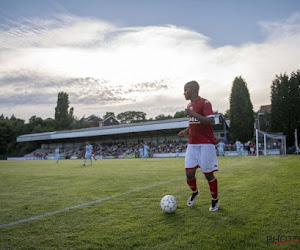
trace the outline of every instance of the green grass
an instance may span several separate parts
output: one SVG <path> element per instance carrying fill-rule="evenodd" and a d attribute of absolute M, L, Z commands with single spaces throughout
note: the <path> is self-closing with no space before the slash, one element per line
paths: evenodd
<path fill-rule="evenodd" d="M 200 195 L 192 209 L 185 205 L 190 192 L 185 180 L 184 159 L 166 159 L 98 160 L 92 168 L 88 165 L 83 168 L 81 160 L 62 160 L 57 167 L 55 160 L 41 161 L 0 161 L 0 225 L 67 208 L 114 195 L 123 194 L 113 198 L 53 215 L 0 229 L 0 249 L 162 249 L 300 249 L 300 243 L 271 244 L 267 245 L 267 237 L 280 235 L 291 236 L 300 236 L 299 214 L 300 210 L 300 158 L 296 156 L 280 157 L 229 157 L 219 158 L 219 171 L 216 175 L 219 183 L 219 195 L 221 206 L 218 212 L 209 212 L 210 198 L 208 185 L 202 174 L 198 170 L 198 185 Z M 177 198 L 179 206 L 174 214 L 164 214 L 160 208 L 160 199 L 167 194 L 172 194 Z M 124 194 L 123 193 L 143 187 L 148 188 Z"/>

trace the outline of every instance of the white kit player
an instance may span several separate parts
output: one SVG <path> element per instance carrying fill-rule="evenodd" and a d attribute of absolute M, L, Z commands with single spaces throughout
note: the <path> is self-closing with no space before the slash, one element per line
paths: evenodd
<path fill-rule="evenodd" d="M 149 156 L 148 149 L 149 151 L 149 146 L 147 144 L 143 144 L 144 149 L 143 150 L 143 159 L 147 159 Z"/>
<path fill-rule="evenodd" d="M 92 156 L 93 148 L 91 144 L 88 143 L 90 142 L 86 142 L 85 151 L 84 163 L 83 166 L 85 166 L 87 158 L 88 160 L 89 158 L 92 166 L 93 161 L 92 163 Z"/>
<path fill-rule="evenodd" d="M 56 163 L 58 164 L 59 163 L 60 155 L 59 147 L 58 146 L 55 150 L 55 155 Z"/>
<path fill-rule="evenodd" d="M 176 154 L 177 159 L 179 156 L 179 150 L 180 149 L 176 148 L 175 152 Z"/>
<path fill-rule="evenodd" d="M 241 143 L 238 139 L 235 143 L 236 146 L 236 150 L 238 155 L 242 155 L 241 144 Z"/>
<path fill-rule="evenodd" d="M 143 158 L 143 150 L 142 146 L 140 146 L 139 151 L 139 158 Z"/>
<path fill-rule="evenodd" d="M 212 198 L 211 205 L 209 209 L 211 211 L 216 211 L 219 209 L 218 192 L 218 182 L 213 173 L 218 170 L 218 165 L 215 147 L 215 140 L 212 127 L 214 124 L 214 115 L 211 103 L 198 95 L 199 91 L 199 85 L 196 81 L 192 81 L 185 84 L 184 89 L 184 95 L 186 99 L 191 101 L 188 105 L 185 112 L 189 118 L 189 127 L 179 132 L 179 136 L 183 137 L 189 134 L 189 138 L 185 161 L 186 179 L 188 185 L 193 192 L 187 202 L 187 206 L 193 206 L 198 194 L 196 175 L 197 168 L 201 168 L 208 182 Z"/>
<path fill-rule="evenodd" d="M 225 145 L 223 141 L 224 140 L 220 140 L 218 144 L 218 148 L 219 156 L 225 156 L 224 151 L 224 147 Z"/>

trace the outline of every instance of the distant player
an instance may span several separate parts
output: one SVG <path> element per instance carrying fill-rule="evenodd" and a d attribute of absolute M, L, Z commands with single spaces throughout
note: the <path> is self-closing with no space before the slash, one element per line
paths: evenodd
<path fill-rule="evenodd" d="M 84 163 L 83 166 L 85 166 L 87 158 L 88 160 L 89 158 L 92 166 L 93 161 L 92 163 L 92 155 L 93 149 L 92 145 L 89 144 L 89 142 L 86 142 L 85 151 Z"/>
<path fill-rule="evenodd" d="M 251 142 L 250 145 L 250 152 L 252 156 L 255 156 L 255 150 L 256 152 L 255 148 L 256 144 L 253 142 Z"/>
<path fill-rule="evenodd" d="M 139 151 L 139 158 L 143 158 L 143 148 L 144 147 L 140 146 Z"/>
<path fill-rule="evenodd" d="M 149 146 L 147 144 L 143 144 L 142 142 L 143 148 L 143 159 L 148 159 L 149 155 L 148 150 L 149 150 Z"/>
<path fill-rule="evenodd" d="M 196 169 L 200 167 L 208 182 L 212 198 L 211 205 L 208 211 L 216 211 L 219 209 L 218 192 L 218 183 L 213 173 L 218 170 L 218 165 L 215 147 L 215 140 L 212 125 L 214 125 L 214 115 L 211 103 L 198 95 L 199 91 L 199 85 L 196 81 L 192 81 L 185 84 L 184 89 L 184 95 L 186 99 L 191 101 L 188 105 L 185 112 L 189 118 L 189 127 L 179 132 L 179 136 L 183 137 L 189 134 L 189 138 L 185 161 L 186 179 L 187 183 L 193 192 L 187 202 L 187 206 L 193 206 L 198 195 L 198 191 L 196 177 Z"/>
<path fill-rule="evenodd" d="M 218 150 L 219 156 L 225 156 L 224 152 L 224 148 L 225 144 L 224 144 L 223 140 L 220 140 L 218 144 Z"/>
<path fill-rule="evenodd" d="M 236 150 L 238 155 L 242 155 L 241 144 L 241 143 L 238 139 L 235 143 L 236 146 Z"/>
<path fill-rule="evenodd" d="M 175 150 L 176 156 L 177 159 L 179 156 L 179 150 L 177 146 Z"/>
<path fill-rule="evenodd" d="M 56 163 L 58 164 L 59 163 L 60 155 L 59 147 L 58 146 L 55 150 L 55 155 Z"/>
<path fill-rule="evenodd" d="M 244 150 L 244 145 L 245 144 L 241 143 L 240 151 L 240 155 L 243 156 L 244 152 L 243 154 Z"/>

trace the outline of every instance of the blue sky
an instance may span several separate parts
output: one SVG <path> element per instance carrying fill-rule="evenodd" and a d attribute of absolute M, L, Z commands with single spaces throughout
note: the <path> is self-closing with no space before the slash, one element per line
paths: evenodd
<path fill-rule="evenodd" d="M 225 112 L 229 107 L 229 98 L 232 82 L 236 76 L 242 76 L 247 83 L 255 112 L 261 105 L 270 104 L 270 86 L 275 76 L 284 73 L 288 74 L 300 68 L 300 1 L 292 0 L 265 0 L 243 1 L 232 0 L 224 1 L 202 0 L 120 1 L 81 1 L 55 0 L 32 1 L 0 0 L 0 60 L 2 66 L 0 70 L 0 112 L 7 116 L 13 114 L 20 118 L 27 119 L 34 115 L 44 118 L 53 117 L 58 91 L 64 91 L 69 93 L 71 104 L 75 109 L 75 115 L 79 118 L 93 114 L 102 116 L 107 112 L 121 113 L 128 110 L 143 111 L 149 118 L 164 114 L 173 114 L 177 111 L 183 110 L 187 103 L 183 96 L 183 84 L 190 80 L 197 80 L 201 85 L 200 95 L 210 100 L 215 110 Z"/>
<path fill-rule="evenodd" d="M 261 42 L 265 35 L 258 23 L 262 21 L 271 22 L 283 20 L 287 18 L 292 14 L 300 11 L 300 4 L 298 0 L 255 0 L 251 1 L 229 0 L 155 0 L 151 1 L 147 0 L 89 0 L 85 1 L 81 0 L 41 0 L 11 0 L 9 1 L 1 0 L 0 17 L 11 20 L 17 20 L 22 18 L 43 17 L 50 18 L 57 14 L 78 15 L 76 16 L 97 18 L 104 20 L 123 26 L 159 26 L 169 24 L 190 28 L 203 34 L 211 39 L 210 44 L 216 46 L 229 45 L 237 45 L 249 42 Z"/>

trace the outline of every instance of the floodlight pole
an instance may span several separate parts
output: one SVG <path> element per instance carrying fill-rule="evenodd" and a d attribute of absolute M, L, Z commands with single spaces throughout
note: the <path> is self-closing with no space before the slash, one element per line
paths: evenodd
<path fill-rule="evenodd" d="M 297 156 L 299 153 L 298 140 L 297 129 L 295 129 L 295 133 L 294 131 L 295 137 L 296 150 Z"/>
<path fill-rule="evenodd" d="M 264 154 L 266 157 L 267 154 L 267 150 L 266 139 L 266 135 L 264 132 Z"/>
<path fill-rule="evenodd" d="M 258 129 L 256 129 L 256 157 L 260 156 L 259 155 L 259 151 L 258 142 Z"/>

